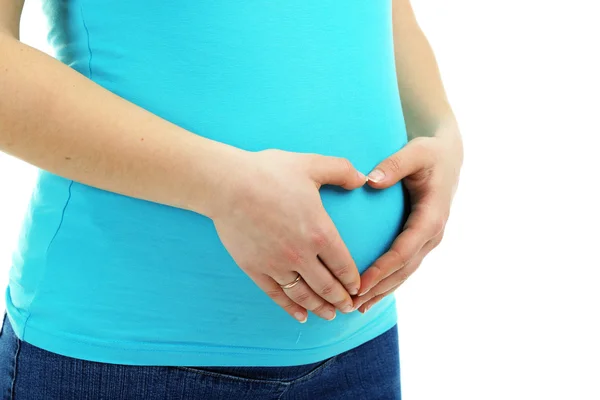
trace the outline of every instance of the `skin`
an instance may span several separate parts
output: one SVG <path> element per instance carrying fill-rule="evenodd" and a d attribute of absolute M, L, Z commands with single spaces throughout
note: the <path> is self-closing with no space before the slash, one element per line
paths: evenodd
<path fill-rule="evenodd" d="M 389 250 L 373 263 L 361 276 L 361 288 L 358 296 L 353 297 L 355 307 L 361 312 L 365 312 L 384 297 L 391 294 L 416 271 L 427 254 L 440 244 L 450 212 L 451 205 L 458 183 L 463 160 L 463 146 L 457 123 L 446 96 L 432 49 L 417 22 L 409 0 L 393 0 L 394 47 L 398 82 L 410 142 L 402 149 L 381 162 L 369 175 L 368 183 L 371 187 L 383 190 L 402 180 L 409 193 L 411 204 L 408 220 Z"/>
<path fill-rule="evenodd" d="M 321 202 L 318 189 L 326 183 L 352 190 L 365 184 L 366 178 L 345 159 L 314 154 L 303 154 L 272 150 L 251 152 L 210 140 L 183 129 L 119 97 L 53 58 L 20 42 L 18 29 L 23 1 L 0 0 L 0 143 L 0 150 L 47 171 L 100 189 L 188 210 L 211 218 L 223 243 L 243 271 L 280 306 L 300 322 L 306 321 L 309 310 L 328 320 L 334 318 L 336 308 L 344 312 L 353 310 L 352 294 L 356 294 L 361 283 L 358 269 Z M 293 281 L 299 272 L 304 278 L 296 287 L 284 290 L 279 285 Z"/>

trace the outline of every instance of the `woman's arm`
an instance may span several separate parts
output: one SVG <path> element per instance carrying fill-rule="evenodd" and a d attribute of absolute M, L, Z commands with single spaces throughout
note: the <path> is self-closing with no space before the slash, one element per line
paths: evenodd
<path fill-rule="evenodd" d="M 302 321 L 306 319 L 306 309 L 330 320 L 335 306 L 346 313 L 353 309 L 349 292 L 356 293 L 360 284 L 360 276 L 353 260 L 321 202 L 318 190 L 321 184 L 332 184 L 351 189 L 364 185 L 365 179 L 346 159 L 269 150 L 250 152 L 207 139 L 185 130 L 119 97 L 53 58 L 18 41 L 18 30 L 22 1 L 0 0 L 0 150 L 53 173 L 98 188 L 137 198 L 191 210 L 211 218 L 223 243 L 237 263 L 271 298 L 291 315 Z M 293 281 L 299 272 L 305 280 L 286 293 L 278 286 Z"/>
<path fill-rule="evenodd" d="M 0 150 L 48 171 L 95 187 L 138 198 L 187 209 L 210 215 L 211 194 L 241 150 L 193 134 L 119 97 L 53 58 L 18 41 L 18 22 L 20 11 L 13 0 L 0 0 L 3 22 L 0 34 Z"/>
<path fill-rule="evenodd" d="M 378 189 L 386 189 L 402 180 L 408 191 L 411 204 L 410 213 L 401 233 L 396 239 L 389 250 L 362 274 L 360 295 L 355 300 L 355 306 L 363 313 L 384 297 L 394 292 L 419 266 L 426 255 L 441 242 L 458 182 L 463 159 L 462 141 L 456 120 L 447 99 L 433 52 L 424 34 L 418 25 L 409 0 L 393 0 L 393 30 L 397 78 L 409 140 L 407 145 L 381 162 L 369 175 L 369 185 Z"/>
<path fill-rule="evenodd" d="M 438 136 L 441 134 L 450 136 L 458 143 L 454 151 L 462 162 L 462 147 L 455 117 L 447 98 L 434 54 L 428 40 L 418 24 L 411 5 L 410 0 L 393 0 L 393 25 L 395 57 L 398 85 L 402 100 L 402 106 L 409 138 Z"/>

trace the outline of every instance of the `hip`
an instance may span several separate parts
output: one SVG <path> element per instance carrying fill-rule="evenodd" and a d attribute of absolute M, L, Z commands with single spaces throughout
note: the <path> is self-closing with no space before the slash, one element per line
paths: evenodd
<path fill-rule="evenodd" d="M 64 400 L 84 398 L 95 399 L 105 398 L 134 400 L 171 399 L 297 399 L 344 399 L 349 398 L 400 399 L 400 374 L 398 336 L 397 325 L 394 325 L 370 340 L 354 348 L 315 363 L 281 367 L 212 366 L 141 366 L 93 362 L 65 356 L 44 350 L 18 338 L 9 319 L 5 313 L 3 326 L 0 332 L 0 389 L 5 399 L 57 399 Z"/>

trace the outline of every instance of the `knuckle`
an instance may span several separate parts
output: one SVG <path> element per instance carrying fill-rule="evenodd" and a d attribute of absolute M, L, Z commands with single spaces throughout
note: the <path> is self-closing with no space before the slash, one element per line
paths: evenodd
<path fill-rule="evenodd" d="M 293 246 L 288 246 L 283 249 L 283 257 L 284 259 L 287 263 L 295 266 L 300 265 L 304 263 L 304 258 L 298 248 Z"/>
<path fill-rule="evenodd" d="M 341 165 L 341 167 L 344 171 L 345 173 L 350 174 L 354 169 L 353 165 L 352 164 L 348 159 L 344 158 L 339 158 L 339 161 Z"/>
<path fill-rule="evenodd" d="M 334 273 L 337 278 L 343 278 L 350 277 L 354 274 L 352 274 L 353 270 L 350 265 L 346 264 L 344 264 L 339 266 L 335 269 Z"/>
<path fill-rule="evenodd" d="M 330 237 L 325 230 L 316 228 L 312 231 L 310 235 L 310 242 L 314 248 L 318 249 L 322 249 L 327 248 L 330 244 Z"/>
<path fill-rule="evenodd" d="M 350 161 L 348 159 L 340 157 L 334 157 L 336 160 L 336 168 L 339 168 L 340 176 L 340 180 L 337 184 L 343 187 L 347 185 L 351 181 L 350 177 L 352 176 L 351 174 L 354 168 Z"/>
<path fill-rule="evenodd" d="M 382 263 L 381 259 L 377 259 L 371 266 L 370 269 L 374 270 L 377 275 L 378 276 L 382 275 L 385 269 L 383 264 Z"/>
<path fill-rule="evenodd" d="M 265 292 L 271 299 L 276 300 L 283 299 L 281 298 L 288 297 L 280 290 L 276 289 L 266 290 Z"/>
<path fill-rule="evenodd" d="M 395 173 L 399 172 L 401 168 L 401 164 L 399 159 L 397 155 L 394 155 L 388 158 L 388 168 L 389 168 L 391 172 Z"/>
<path fill-rule="evenodd" d="M 327 306 L 327 303 L 323 302 L 322 302 L 315 306 L 316 307 L 311 308 L 311 311 L 318 314 L 326 310 Z"/>
<path fill-rule="evenodd" d="M 402 266 L 406 264 L 407 260 L 407 258 L 400 253 L 396 248 L 393 247 L 389 249 L 389 255 L 392 260 L 391 260 L 394 265 L 398 265 Z"/>
<path fill-rule="evenodd" d="M 304 303 L 308 301 L 310 299 L 311 295 L 308 291 L 299 291 L 301 292 L 294 293 L 292 297 L 297 303 Z"/>
<path fill-rule="evenodd" d="M 434 218 L 433 216 L 431 223 L 432 229 L 435 233 L 437 235 L 443 231 L 445 227 L 445 219 L 441 216 L 435 216 Z"/>
<path fill-rule="evenodd" d="M 336 287 L 334 283 L 332 282 L 328 282 L 323 285 L 320 290 L 320 294 L 325 297 L 327 297 L 334 293 Z"/>
<path fill-rule="evenodd" d="M 334 228 L 327 228 L 327 223 L 322 223 L 311 231 L 309 239 L 311 245 L 315 250 L 319 251 L 327 249 L 335 246 L 339 240 L 339 236 Z"/>

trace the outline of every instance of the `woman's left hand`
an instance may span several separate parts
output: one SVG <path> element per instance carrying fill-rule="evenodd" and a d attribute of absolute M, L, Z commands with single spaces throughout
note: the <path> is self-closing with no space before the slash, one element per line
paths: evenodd
<path fill-rule="evenodd" d="M 457 130 L 450 135 L 430 137 L 418 137 L 412 140 L 403 148 L 379 164 L 369 175 L 368 184 L 377 189 L 384 189 L 396 184 L 402 179 L 408 192 L 411 205 L 410 213 L 401 233 L 395 240 L 389 250 L 378 259 L 361 275 L 361 287 L 358 295 L 353 297 L 355 309 L 363 313 L 384 297 L 394 292 L 419 266 L 426 255 L 441 242 L 449 215 L 451 204 L 458 182 L 459 174 L 462 163 L 462 144 Z"/>

